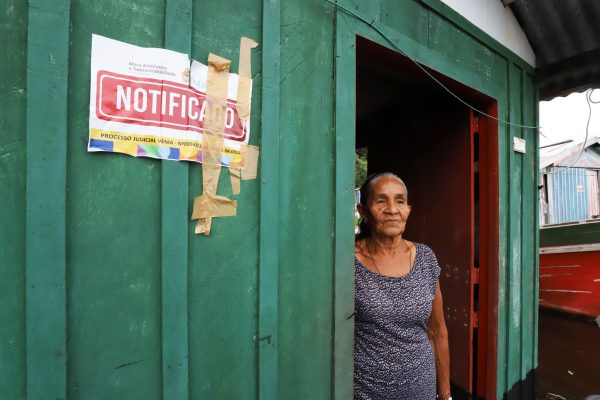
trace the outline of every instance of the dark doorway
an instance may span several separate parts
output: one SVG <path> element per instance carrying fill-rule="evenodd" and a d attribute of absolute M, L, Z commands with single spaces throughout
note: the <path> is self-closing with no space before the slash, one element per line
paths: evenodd
<path fill-rule="evenodd" d="M 356 148 L 363 154 L 368 154 L 368 173 L 390 171 L 399 175 L 407 184 L 412 211 L 405 235 L 407 239 L 428 244 L 436 253 L 442 271 L 440 279 L 444 300 L 445 315 L 450 337 L 451 371 L 454 398 L 495 398 L 497 331 L 497 210 L 497 125 L 494 120 L 479 115 L 447 92 L 406 57 L 360 37 L 357 41 Z M 493 99 L 431 70 L 440 81 L 468 103 L 492 115 L 497 114 L 497 104 Z"/>

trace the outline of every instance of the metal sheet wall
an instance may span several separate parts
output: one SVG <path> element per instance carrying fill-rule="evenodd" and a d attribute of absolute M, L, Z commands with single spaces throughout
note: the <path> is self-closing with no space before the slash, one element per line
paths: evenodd
<path fill-rule="evenodd" d="M 548 223 L 555 224 L 568 222 L 588 220 L 598 213 L 598 200 L 600 196 L 598 189 L 598 176 L 597 171 L 584 168 L 568 168 L 565 166 L 547 168 L 549 219 Z"/>
<path fill-rule="evenodd" d="M 588 203 L 588 219 L 600 218 L 600 177 L 599 170 L 589 170 L 587 174 L 587 179 L 586 179 L 588 191 L 587 201 Z"/>
<path fill-rule="evenodd" d="M 0 318 L 6 322 L 0 331 L 0 393 L 8 398 L 115 399 L 348 399 L 352 391 L 352 231 L 354 128 L 354 40 L 356 33 L 383 42 L 373 30 L 322 0 L 164 1 L 75 0 L 29 1 L 8 0 L 0 30 L 3 52 L 0 56 L 1 88 L 0 197 L 0 294 Z M 177 49 L 205 62 L 209 50 L 232 59 L 235 72 L 240 34 L 256 38 L 262 45 L 254 54 L 253 141 L 262 148 L 259 180 L 243 183 L 237 217 L 217 220 L 211 237 L 196 237 L 188 219 L 192 198 L 200 192 L 200 167 L 110 154 L 86 153 L 91 32 L 139 45 Z M 536 270 L 535 175 L 537 137 L 532 131 L 501 126 L 499 140 L 500 224 L 497 397 L 514 389 L 536 365 Z M 443 73 L 498 99 L 500 117 L 533 125 L 537 118 L 531 68 L 437 0 L 399 1 L 355 1 L 355 8 L 399 41 L 407 53 Z M 512 136 L 526 137 L 529 151 L 524 157 L 511 151 Z M 220 187 L 227 193 L 230 188 L 224 173 Z"/>

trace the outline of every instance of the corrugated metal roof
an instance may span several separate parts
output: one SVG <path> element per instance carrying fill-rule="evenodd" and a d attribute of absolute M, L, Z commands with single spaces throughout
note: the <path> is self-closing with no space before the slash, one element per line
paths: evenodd
<path fill-rule="evenodd" d="M 600 168 L 600 137 L 592 137 L 587 140 L 584 153 L 580 155 L 583 141 L 576 143 L 567 143 L 555 146 L 540 149 L 540 170 L 552 165 L 557 166 L 564 166 L 571 165 L 572 167 L 593 168 Z M 572 165 L 571 164 L 578 158 L 577 162 Z"/>
<path fill-rule="evenodd" d="M 524 30 L 536 55 L 536 81 L 542 100 L 548 100 L 554 97 L 566 95 L 572 92 L 583 91 L 591 87 L 600 87 L 600 0 L 504 0 L 504 3 L 510 3 L 510 7 Z"/>

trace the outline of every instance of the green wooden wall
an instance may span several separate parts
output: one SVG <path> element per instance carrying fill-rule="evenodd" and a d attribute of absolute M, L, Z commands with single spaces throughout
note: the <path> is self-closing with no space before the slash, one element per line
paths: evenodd
<path fill-rule="evenodd" d="M 25 261 L 25 204 L 26 140 L 25 136 L 26 122 L 26 88 L 27 16 L 27 4 L 19 0 L 5 2 L 5 16 L 0 21 L 0 46 L 3 50 L 0 65 L 0 74 L 7 78 L 0 79 L 0 269 L 0 320 L 3 324 L 0 333 L 0 390 L 9 398 L 19 399 L 24 398 L 25 386 Z"/>
<path fill-rule="evenodd" d="M 370 27 L 324 0 L 127 0 L 5 0 L 6 17 L 0 21 L 1 62 L 0 101 L 0 297 L 0 393 L 11 399 L 341 399 L 351 398 L 353 306 L 352 224 L 354 137 L 355 36 L 359 34 L 385 45 L 385 40 Z M 201 166 L 118 155 L 87 153 L 90 45 L 92 32 L 137 45 L 175 49 L 205 63 L 209 50 L 232 60 L 232 71 L 237 71 L 239 36 L 246 35 L 260 41 L 251 61 L 254 80 L 251 141 L 262 149 L 258 180 L 242 182 L 237 217 L 216 219 L 211 237 L 195 237 L 189 216 L 193 197 L 200 193 Z M 532 69 L 438 1 L 357 1 L 346 3 L 389 35 L 412 57 L 498 100 L 500 117 L 532 125 L 537 121 L 536 92 L 532 84 Z M 500 124 L 499 138 L 500 206 L 498 397 L 509 391 L 536 366 L 537 243 L 535 173 L 537 133 Z M 512 153 L 511 144 L 513 135 L 527 138 L 528 155 Z M 222 173 L 220 191 L 230 195 L 228 176 Z"/>
<path fill-rule="evenodd" d="M 598 238 L 600 237 L 600 221 L 596 222 L 582 224 L 578 223 L 572 224 L 567 224 L 560 226 L 556 226 L 544 227 L 540 232 L 540 247 L 553 246 L 561 246 L 596 243 Z"/>

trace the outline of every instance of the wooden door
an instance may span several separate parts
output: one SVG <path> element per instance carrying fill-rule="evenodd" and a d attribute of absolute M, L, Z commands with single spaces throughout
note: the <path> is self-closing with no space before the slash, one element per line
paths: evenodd
<path fill-rule="evenodd" d="M 433 116 L 427 111 L 407 110 L 402 129 L 381 134 L 387 137 L 369 143 L 369 172 L 389 170 L 398 174 L 407 184 L 412 211 L 407 227 L 406 239 L 424 243 L 435 251 L 441 269 L 440 282 L 444 299 L 444 311 L 449 333 L 451 360 L 451 379 L 460 392 L 473 393 L 473 337 L 476 321 L 473 315 L 474 307 L 474 277 L 473 270 L 475 234 L 474 223 L 474 151 L 472 118 L 468 109 L 445 104 L 437 107 Z"/>

